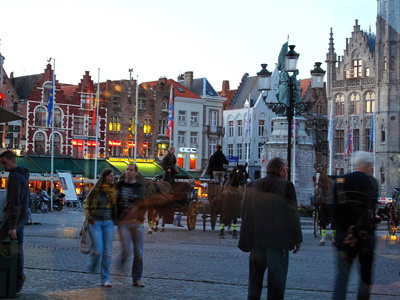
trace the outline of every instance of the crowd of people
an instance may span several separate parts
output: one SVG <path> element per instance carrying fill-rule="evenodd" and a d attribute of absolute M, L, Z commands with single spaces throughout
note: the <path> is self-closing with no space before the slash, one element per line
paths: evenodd
<path fill-rule="evenodd" d="M 265 272 L 267 269 L 268 299 L 284 299 L 289 262 L 289 252 L 297 253 L 301 249 L 302 235 L 295 188 L 292 182 L 287 180 L 288 167 L 285 161 L 277 157 L 268 160 L 267 175 L 248 184 L 242 202 L 242 222 L 238 248 L 249 253 L 248 299 L 260 299 Z M 88 194 L 84 204 L 84 215 L 89 224 L 89 229 L 93 244 L 87 267 L 91 272 L 95 272 L 100 265 L 100 280 L 102 287 L 111 288 L 110 269 L 114 231 L 114 226 L 117 226 L 123 248 L 119 261 L 121 269 L 126 263 L 129 255 L 133 250 L 132 275 L 133 286 L 144 287 L 142 280 L 143 268 L 144 218 L 146 211 L 145 199 L 146 191 L 144 184 L 138 178 L 138 166 L 130 163 L 125 172 L 115 184 L 115 175 L 111 169 L 104 169 L 99 178 Z M 374 220 L 378 194 L 378 184 L 372 175 L 373 167 L 373 158 L 371 153 L 357 152 L 354 156 L 355 171 L 337 178 L 333 186 L 332 195 L 336 228 L 336 276 L 334 286 L 333 299 L 345 299 L 350 271 L 355 259 L 359 260 L 361 277 L 358 293 L 358 299 L 369 299 L 372 280 L 371 272 L 374 253 L 375 239 L 374 235 L 375 225 Z M 29 203 L 29 173 L 27 169 L 16 165 L 14 152 L 7 151 L 0 154 L 0 162 L 5 171 L 10 172 L 8 183 L 6 217 L 0 228 L 0 240 L 7 238 L 18 241 L 17 293 L 21 291 L 25 278 L 23 271 L 23 238 L 24 226 L 27 222 Z M 171 147 L 163 160 L 164 180 L 173 184 L 177 172 L 176 167 L 175 149 Z M 213 176 L 218 179 L 226 161 L 219 144 L 210 162 Z M 175 222 L 180 225 L 180 220 Z"/>

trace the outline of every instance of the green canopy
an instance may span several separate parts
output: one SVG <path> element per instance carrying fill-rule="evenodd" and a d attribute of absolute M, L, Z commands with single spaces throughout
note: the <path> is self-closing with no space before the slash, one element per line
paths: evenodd
<path fill-rule="evenodd" d="M 92 179 L 94 178 L 95 159 L 75 159 L 75 158 L 71 160 L 76 164 L 80 166 L 80 168 L 84 170 L 84 174 L 86 174 L 86 177 Z M 116 176 L 117 176 L 123 173 L 119 170 L 119 169 L 115 167 L 110 163 L 106 160 L 99 160 L 98 158 L 97 163 L 97 178 L 100 174 L 105 168 L 111 168 Z"/>
<path fill-rule="evenodd" d="M 53 170 L 54 172 L 66 170 L 71 171 L 72 174 L 80 174 L 84 175 L 85 171 L 78 164 L 74 162 L 72 158 L 64 157 L 55 157 L 54 159 L 54 163 Z M 42 173 L 51 173 L 51 157 L 49 156 L 42 156 L 38 157 L 34 156 L 28 156 L 29 160 L 35 165 L 42 170 Z"/>

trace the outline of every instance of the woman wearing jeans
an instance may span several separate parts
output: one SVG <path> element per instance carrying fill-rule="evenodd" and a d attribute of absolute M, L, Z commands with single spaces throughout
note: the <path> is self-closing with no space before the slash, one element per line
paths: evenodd
<path fill-rule="evenodd" d="M 114 223 L 113 219 L 116 200 L 116 192 L 114 182 L 114 174 L 112 170 L 106 167 L 102 172 L 98 180 L 94 186 L 90 191 L 84 203 L 84 212 L 89 224 L 89 231 L 91 235 L 93 244 L 88 265 L 89 271 L 94 272 L 101 258 L 101 285 L 104 287 L 112 287 L 109 281 L 111 260 L 111 255 L 114 232 Z"/>

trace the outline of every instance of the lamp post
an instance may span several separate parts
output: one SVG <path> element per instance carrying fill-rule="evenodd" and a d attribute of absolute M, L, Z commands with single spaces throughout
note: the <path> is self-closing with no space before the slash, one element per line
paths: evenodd
<path fill-rule="evenodd" d="M 302 103 L 299 95 L 299 91 L 297 87 L 297 81 L 296 77 L 298 73 L 297 65 L 299 54 L 294 51 L 295 46 L 290 44 L 289 48 L 290 50 L 286 53 L 285 58 L 284 69 L 281 70 L 280 75 L 279 97 L 278 102 L 268 102 L 266 101 L 269 89 L 271 91 L 271 73 L 266 68 L 267 64 L 262 64 L 262 70 L 257 73 L 259 80 L 259 90 L 262 94 L 263 100 L 267 107 L 278 115 L 286 117 L 288 122 L 288 143 L 287 152 L 288 174 L 288 179 L 290 182 L 291 176 L 291 162 L 292 150 L 291 146 L 292 134 L 292 126 L 291 126 L 294 116 L 300 115 L 308 111 L 308 104 Z M 311 72 L 311 88 L 315 89 L 319 89 L 323 88 L 325 71 L 320 68 L 321 63 L 316 63 L 315 67 Z M 292 76 L 288 74 L 292 72 Z"/>

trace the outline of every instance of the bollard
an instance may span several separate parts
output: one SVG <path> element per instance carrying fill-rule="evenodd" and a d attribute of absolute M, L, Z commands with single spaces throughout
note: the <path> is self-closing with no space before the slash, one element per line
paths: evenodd
<path fill-rule="evenodd" d="M 17 267 L 18 241 L 1 241 L 0 244 L 0 298 L 12 298 L 16 297 L 16 289 Z"/>

